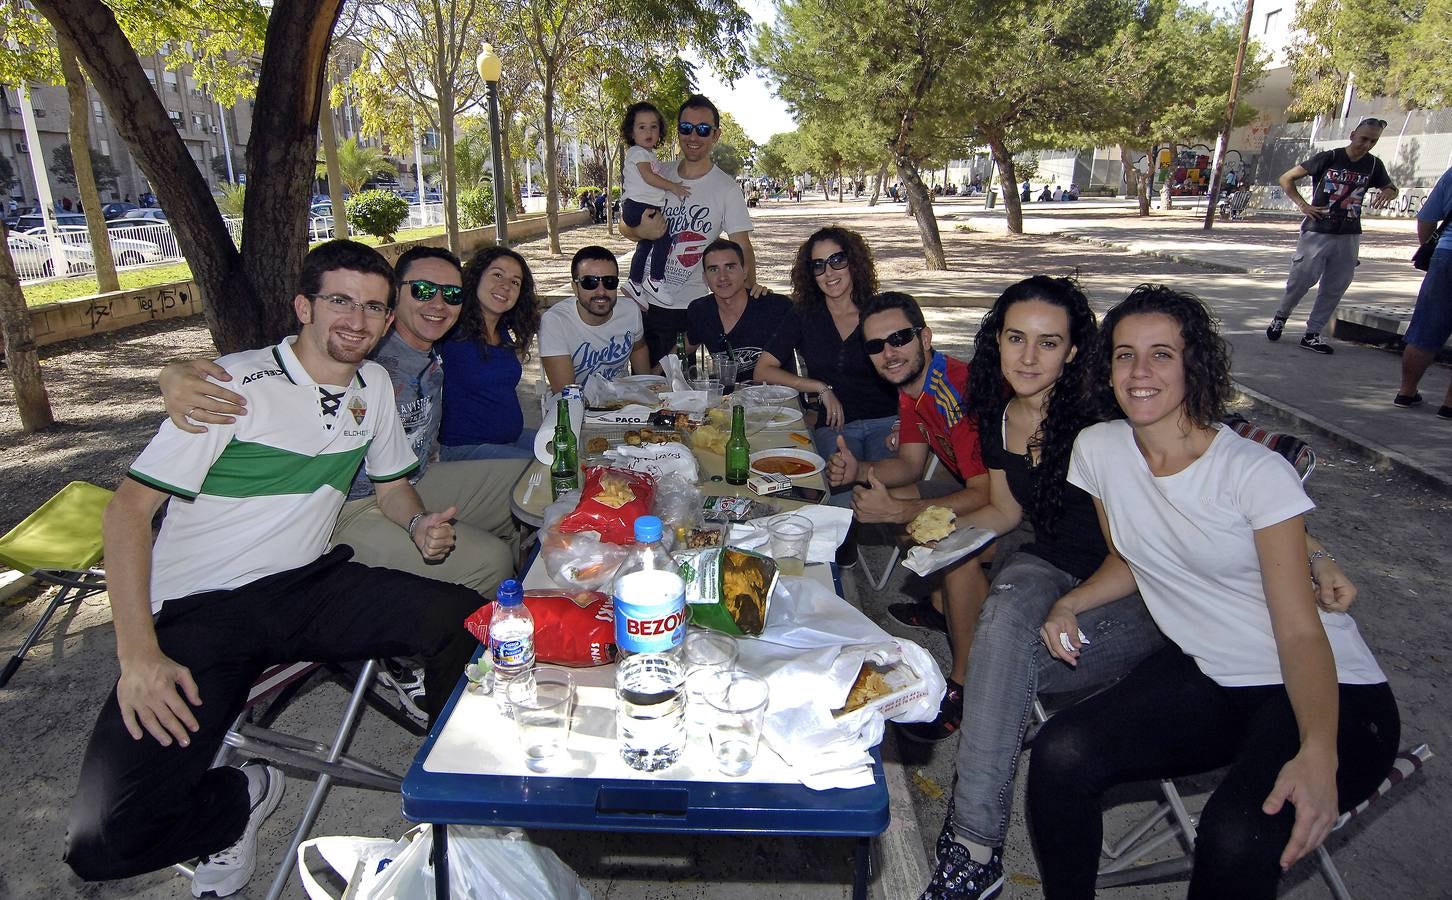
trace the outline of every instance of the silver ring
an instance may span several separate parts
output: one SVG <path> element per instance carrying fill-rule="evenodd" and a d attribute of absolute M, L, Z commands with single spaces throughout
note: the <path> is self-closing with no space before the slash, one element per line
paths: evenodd
<path fill-rule="evenodd" d="M 189 419 L 197 407 L 193 406 L 188 408 L 184 416 Z"/>

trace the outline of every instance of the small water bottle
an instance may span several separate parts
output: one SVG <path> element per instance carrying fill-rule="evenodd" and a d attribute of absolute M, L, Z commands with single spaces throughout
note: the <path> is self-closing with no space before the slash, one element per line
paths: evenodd
<path fill-rule="evenodd" d="M 685 585 L 662 540 L 662 522 L 655 516 L 641 516 L 634 524 L 636 544 L 617 572 L 612 588 L 617 646 L 620 653 L 616 671 L 617 731 L 623 761 L 641 771 L 658 771 L 676 763 L 685 747 L 684 666 L 680 649 L 686 632 Z"/>
<path fill-rule="evenodd" d="M 489 626 L 488 642 L 493 672 L 493 694 L 507 711 L 506 697 L 508 684 L 531 671 L 535 660 L 534 623 L 531 613 L 523 602 L 523 588 L 516 579 L 507 579 L 500 584 L 497 595 L 496 604 Z"/>

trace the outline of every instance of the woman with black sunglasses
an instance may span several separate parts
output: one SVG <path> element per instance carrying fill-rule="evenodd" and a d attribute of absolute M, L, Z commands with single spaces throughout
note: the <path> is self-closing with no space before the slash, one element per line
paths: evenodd
<path fill-rule="evenodd" d="M 525 428 L 517 391 L 522 375 L 522 365 L 540 321 L 532 274 L 524 258 L 512 249 L 491 246 L 478 253 L 464 268 L 462 296 L 465 300 L 454 332 L 438 347 L 448 374 L 439 438 L 441 460 L 517 458 L 522 459 L 534 457 L 535 430 Z"/>
<path fill-rule="evenodd" d="M 755 376 L 764 382 L 785 385 L 818 396 L 814 439 L 818 453 L 826 460 L 836 451 L 839 434 L 857 460 L 872 463 L 890 456 L 887 439 L 897 421 L 897 389 L 878 375 L 864 348 L 859 312 L 877 290 L 875 267 L 867 244 L 857 232 L 833 226 L 817 230 L 800 248 L 791 273 L 795 304 L 756 363 Z M 809 375 L 799 376 L 787 371 L 782 363 L 792 358 L 799 353 Z"/>

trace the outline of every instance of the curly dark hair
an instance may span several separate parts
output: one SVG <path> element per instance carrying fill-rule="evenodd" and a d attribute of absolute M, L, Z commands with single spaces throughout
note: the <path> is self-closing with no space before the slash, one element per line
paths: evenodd
<path fill-rule="evenodd" d="M 521 270 L 521 282 L 518 300 L 514 306 L 500 318 L 497 328 L 502 345 L 510 346 L 522 361 L 528 358 L 530 345 L 539 327 L 540 313 L 534 280 L 529 266 L 521 254 L 506 247 L 491 246 L 480 250 L 463 269 L 463 295 L 465 299 L 455 331 L 457 336 L 476 341 L 482 356 L 487 356 L 490 351 L 482 307 L 477 297 L 484 273 L 495 260 L 501 257 L 508 257 L 517 263 Z"/>
<path fill-rule="evenodd" d="M 1104 418 L 1124 418 L 1110 382 L 1114 351 L 1115 329 L 1125 318 L 1135 315 L 1160 314 L 1168 316 L 1178 322 L 1184 343 L 1183 362 L 1185 381 L 1184 415 L 1196 427 L 1209 428 L 1222 419 L 1232 392 L 1230 347 L 1219 333 L 1219 324 L 1204 302 L 1195 295 L 1158 284 L 1145 283 L 1139 286 L 1105 315 L 1094 355 L 1092 371 L 1089 377 Z"/>
<path fill-rule="evenodd" d="M 1079 431 L 1098 420 L 1086 399 L 1087 379 L 1097 335 L 1096 319 L 1085 294 L 1074 279 L 1036 275 L 1018 282 L 1003 292 L 985 317 L 975 339 L 975 352 L 969 378 L 968 412 L 978 419 L 980 430 L 999 428 L 1004 409 L 1013 392 L 1002 373 L 999 340 L 1008 309 L 1021 302 L 1036 300 L 1064 309 L 1069 323 L 1068 342 L 1079 351 L 1064 366 L 1045 403 L 1043 423 L 1028 439 L 1029 450 L 1038 450 L 1038 462 L 1033 471 L 1034 496 L 1028 512 L 1035 530 L 1052 537 L 1061 513 L 1071 451 Z"/>
<path fill-rule="evenodd" d="M 805 307 L 825 306 L 825 296 L 817 284 L 812 271 L 812 249 L 818 241 L 830 240 L 842 247 L 848 257 L 848 269 L 852 275 L 852 299 L 859 312 L 878 290 L 878 280 L 871 252 L 862 236 L 854 231 L 836 226 L 827 226 L 813 233 L 799 248 L 791 272 L 791 280 L 795 302 Z"/>
<path fill-rule="evenodd" d="M 660 141 L 658 147 L 666 144 L 670 136 L 667 130 L 666 119 L 657 107 L 653 103 L 643 101 L 632 104 L 627 108 L 623 117 L 620 132 L 622 139 L 627 146 L 634 146 L 633 128 L 636 116 L 642 112 L 647 112 L 655 115 L 659 121 L 660 129 Z"/>

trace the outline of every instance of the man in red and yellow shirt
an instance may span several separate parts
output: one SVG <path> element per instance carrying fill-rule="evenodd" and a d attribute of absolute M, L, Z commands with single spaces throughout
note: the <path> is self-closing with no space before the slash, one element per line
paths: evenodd
<path fill-rule="evenodd" d="M 928 506 L 948 507 L 961 516 L 987 504 L 990 479 L 981 459 L 976 422 L 965 410 L 969 364 L 932 350 L 932 335 L 916 302 L 907 294 L 887 291 L 872 298 L 860 314 L 866 350 L 880 376 L 899 388 L 899 442 L 895 456 L 869 465 L 859 464 L 841 440 L 827 467 L 828 481 L 834 486 L 857 482 L 852 501 L 857 522 L 906 525 Z M 935 722 L 903 727 L 907 736 L 921 740 L 942 740 L 956 731 L 962 714 L 962 686 L 976 623 L 989 589 L 979 556 L 971 556 L 942 571 L 943 613 L 926 603 L 897 604 L 893 615 L 908 624 L 938 627 L 948 633 L 953 657 L 946 693 Z M 948 471 L 957 483 L 924 482 L 930 452 Z"/>

